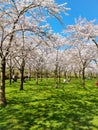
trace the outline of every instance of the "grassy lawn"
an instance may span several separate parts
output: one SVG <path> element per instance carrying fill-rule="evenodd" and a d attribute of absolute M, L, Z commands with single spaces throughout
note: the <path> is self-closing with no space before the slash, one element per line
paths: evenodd
<path fill-rule="evenodd" d="M 95 80 L 86 80 L 86 89 L 81 88 L 80 84 L 80 80 L 72 79 L 70 83 L 62 83 L 60 84 L 58 89 L 55 88 L 54 80 L 52 79 L 44 79 L 43 81 L 38 84 L 40 85 L 36 85 L 34 80 L 25 82 L 24 85 L 24 90 L 22 91 L 19 90 L 19 81 L 16 83 L 12 83 L 11 87 L 7 80 L 6 87 L 6 93 L 8 105 L 5 107 L 1 107 L 0 110 L 0 130 L 98 130 L 98 89 L 95 85 Z"/>

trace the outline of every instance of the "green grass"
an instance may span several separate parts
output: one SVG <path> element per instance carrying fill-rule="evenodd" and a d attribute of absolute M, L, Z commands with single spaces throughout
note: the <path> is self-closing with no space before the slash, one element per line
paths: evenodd
<path fill-rule="evenodd" d="M 13 83 L 10 87 L 7 80 L 6 87 L 6 93 L 8 105 L 5 107 L 1 107 L 0 110 L 0 130 L 98 130 L 98 89 L 95 85 L 95 80 L 86 80 L 86 89 L 83 89 L 80 85 L 80 80 L 78 79 L 79 80 L 72 79 L 70 83 L 62 83 L 60 84 L 58 89 L 55 88 L 54 80 L 52 79 L 45 79 L 41 82 L 40 80 L 39 85 L 36 85 L 34 80 L 25 82 L 24 85 L 24 90 L 22 91 L 19 90 L 19 80 L 17 83 Z"/>

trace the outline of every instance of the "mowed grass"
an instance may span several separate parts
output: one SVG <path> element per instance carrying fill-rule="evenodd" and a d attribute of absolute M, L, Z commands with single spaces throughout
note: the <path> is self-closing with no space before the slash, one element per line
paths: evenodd
<path fill-rule="evenodd" d="M 98 130 L 98 89 L 95 85 L 95 79 L 91 80 L 86 80 L 86 87 L 84 90 L 81 86 L 80 79 L 72 79 L 70 83 L 63 83 L 59 84 L 59 88 L 57 89 L 55 88 L 55 84 L 53 79 L 43 79 L 42 83 L 40 80 L 39 85 L 36 85 L 34 80 L 28 81 L 24 84 L 24 90 L 22 91 L 19 90 L 19 81 L 16 83 L 12 83 L 11 87 L 7 80 L 6 85 L 6 93 L 8 105 L 5 107 L 1 107 L 0 110 L 0 130 Z"/>

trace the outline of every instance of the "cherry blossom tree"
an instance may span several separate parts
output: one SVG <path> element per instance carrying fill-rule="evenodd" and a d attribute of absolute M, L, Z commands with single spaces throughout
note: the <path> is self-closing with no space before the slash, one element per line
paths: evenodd
<path fill-rule="evenodd" d="M 73 51 L 73 55 L 72 53 L 73 57 L 73 61 L 76 62 L 77 60 L 80 70 L 81 70 L 82 78 L 82 86 L 84 89 L 85 85 L 85 70 L 92 61 L 94 58 L 96 54 L 97 53 L 94 53 L 93 49 L 94 51 L 94 46 L 89 44 L 81 43 L 81 41 L 78 41 L 78 43 L 75 47 Z"/>
<path fill-rule="evenodd" d="M 67 33 L 67 38 L 70 46 L 71 44 L 74 51 L 73 56 L 74 54 L 74 58 L 80 60 L 77 62 L 81 65 L 78 65 L 81 67 L 82 75 L 82 86 L 85 87 L 85 70 L 87 66 L 91 60 L 92 59 L 93 59 L 95 50 L 96 50 L 94 45 L 92 47 L 93 42 L 92 44 L 92 41 L 89 41 L 89 38 L 93 37 L 97 37 L 98 35 L 98 25 L 96 24 L 94 24 L 94 20 L 88 22 L 86 19 L 82 19 L 81 16 L 79 19 L 75 21 L 77 23 L 74 25 L 68 25 L 66 31 L 65 29 L 64 33 Z M 95 43 L 96 47 L 97 45 L 97 43 Z"/>
<path fill-rule="evenodd" d="M 6 63 L 6 59 L 9 54 L 11 45 L 12 45 L 15 34 L 22 30 L 27 31 L 29 31 L 36 35 L 38 35 L 42 37 L 46 35 L 44 28 L 40 28 L 39 23 L 43 22 L 44 21 L 49 17 L 47 16 L 53 16 L 57 18 L 58 19 L 60 19 L 60 15 L 59 12 L 66 12 L 67 9 L 65 4 L 59 5 L 53 0 L 32 0 L 34 1 L 28 0 L 21 0 L 23 1 L 17 0 L 1 0 L 0 3 L 0 52 L 1 70 L 1 77 L 0 94 L 0 104 L 2 105 L 6 105 L 7 103 L 5 93 L 5 73 Z M 22 25 L 22 29 L 21 27 L 20 25 Z"/>
<path fill-rule="evenodd" d="M 85 43 L 89 41 L 91 44 L 92 42 L 90 41 L 93 41 L 98 49 L 97 39 L 98 37 L 98 24 L 95 23 L 95 20 L 88 21 L 86 20 L 88 19 L 84 18 L 79 17 L 79 18 L 75 20 L 75 25 L 68 25 L 66 30 L 63 32 L 68 33 L 68 37 L 70 40 L 70 44 L 76 43 L 75 42 L 77 38 L 81 40 L 81 38 L 84 42 L 85 40 Z"/>
<path fill-rule="evenodd" d="M 60 87 L 57 85 L 59 85 L 60 77 L 60 69 L 61 55 L 61 51 L 60 50 L 65 43 L 65 38 L 59 34 L 54 34 L 52 38 L 53 47 L 54 51 L 54 60 L 55 58 L 54 63 L 55 67 L 54 72 L 55 78 L 56 88 Z"/>

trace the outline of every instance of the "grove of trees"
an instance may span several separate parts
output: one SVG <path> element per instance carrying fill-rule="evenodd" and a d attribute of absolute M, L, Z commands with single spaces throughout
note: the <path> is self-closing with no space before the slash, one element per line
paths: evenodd
<path fill-rule="evenodd" d="M 58 5 L 54 0 L 21 0 L 23 1 L 17 0 L 1 0 L 0 3 L 0 74 L 1 72 L 0 81 L 0 105 L 7 105 L 6 94 L 6 87 L 5 82 L 6 78 L 9 78 L 9 83 L 12 83 L 11 79 L 13 74 L 17 72 L 20 79 L 20 90 L 24 90 L 23 86 L 25 73 L 26 71 L 30 78 L 33 77 L 36 79 L 36 84 L 38 84 L 38 78 L 43 78 L 54 77 L 56 85 L 56 88 L 58 88 L 61 76 L 66 78 L 66 76 L 71 77 L 72 74 L 75 78 L 81 77 L 82 81 L 82 87 L 85 88 L 85 76 L 91 74 L 95 76 L 98 75 L 98 46 L 97 42 L 98 30 L 98 24 L 94 24 L 95 20 L 89 21 L 83 18 L 76 19 L 76 24 L 67 26 L 63 31 L 63 35 L 54 33 L 47 21 L 47 19 L 54 17 L 58 20 L 61 21 L 60 13 L 66 13 L 68 9 L 65 4 Z M 9 71 L 9 77 L 7 77 L 7 71 Z"/>

